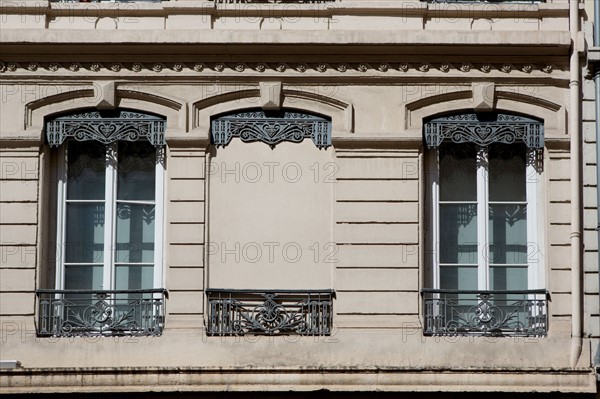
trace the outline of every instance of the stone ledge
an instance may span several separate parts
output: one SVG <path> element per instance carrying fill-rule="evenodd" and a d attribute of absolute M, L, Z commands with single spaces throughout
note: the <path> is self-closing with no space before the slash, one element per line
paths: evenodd
<path fill-rule="evenodd" d="M 509 392 L 549 392 L 596 393 L 596 378 L 591 368 L 571 371 L 547 370 L 472 370 L 466 371 L 434 370 L 387 370 L 375 369 L 353 370 L 237 370 L 177 368 L 115 368 L 111 369 L 40 369 L 0 371 L 0 384 L 4 393 L 83 392 L 112 392 L 227 391 L 309 391 L 325 389 L 332 391 L 402 391 L 425 392 L 443 391 L 464 392 L 502 391 Z"/>

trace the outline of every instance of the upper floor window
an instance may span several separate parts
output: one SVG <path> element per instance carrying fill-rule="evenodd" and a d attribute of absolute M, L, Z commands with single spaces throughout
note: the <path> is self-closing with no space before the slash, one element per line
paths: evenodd
<path fill-rule="evenodd" d="M 55 335 L 79 333 L 145 333 L 154 334 L 159 333 L 162 314 L 157 307 L 162 307 L 162 224 L 164 119 L 156 116 L 122 110 L 114 112 L 91 112 L 59 117 L 47 122 L 46 129 L 48 143 L 59 147 L 56 225 L 57 248 L 55 278 L 55 291 L 41 292 L 40 311 L 44 333 Z"/>
<path fill-rule="evenodd" d="M 433 289 L 426 292 L 426 303 L 432 311 L 426 331 L 432 334 L 466 332 L 502 334 L 535 330 L 537 335 L 544 322 L 538 317 L 545 316 L 545 301 L 535 296 L 543 286 L 543 271 L 541 237 L 538 232 L 542 230 L 539 201 L 541 194 L 541 150 L 543 146 L 543 126 L 540 122 L 520 116 L 503 114 L 462 114 L 434 119 L 425 124 L 425 139 L 430 150 L 428 155 L 429 245 L 430 285 Z"/>

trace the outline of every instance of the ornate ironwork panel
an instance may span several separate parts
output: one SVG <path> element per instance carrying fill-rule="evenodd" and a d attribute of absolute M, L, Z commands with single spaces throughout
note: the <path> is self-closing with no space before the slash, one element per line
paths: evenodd
<path fill-rule="evenodd" d="M 474 143 L 481 146 L 485 146 L 495 143 L 511 144 L 517 142 L 522 142 L 531 149 L 542 149 L 544 145 L 544 127 L 542 122 L 521 116 L 497 113 L 467 113 L 442 117 L 433 119 L 426 123 L 424 129 L 425 140 L 427 147 L 432 148 L 439 147 L 442 142 L 449 141 L 456 143 Z"/>
<path fill-rule="evenodd" d="M 252 110 L 220 116 L 212 120 L 211 133 L 212 143 L 218 146 L 227 146 L 233 137 L 238 137 L 244 142 L 261 141 L 272 146 L 284 141 L 300 142 L 309 137 L 319 149 L 326 148 L 331 145 L 331 121 L 319 116 L 293 111 L 283 111 L 265 112 L 261 110 Z"/>
<path fill-rule="evenodd" d="M 509 291 L 475 291 L 423 289 L 422 293 L 424 304 L 424 335 L 471 335 L 494 336 L 545 336 L 547 332 L 547 291 L 543 290 Z"/>
<path fill-rule="evenodd" d="M 310 4 L 319 3 L 335 2 L 337 0 L 212 0 L 218 3 L 226 4 L 243 3 L 272 3 L 276 4 L 281 3 L 292 3 L 301 4 L 306 3 Z"/>
<path fill-rule="evenodd" d="M 250 290 L 236 290 L 210 289 L 206 291 L 208 299 L 208 318 L 207 335 L 234 335 L 255 334 L 274 335 L 287 334 L 310 335 L 330 335 L 332 327 L 333 301 L 335 294 L 334 290 L 309 290 L 305 291 L 265 290 L 258 291 Z"/>
<path fill-rule="evenodd" d="M 59 146 L 68 138 L 73 138 L 79 141 L 95 140 L 108 145 L 119 140 L 134 141 L 141 139 L 146 139 L 155 146 L 165 145 L 165 133 L 166 119 L 161 117 L 134 111 L 119 110 L 117 111 L 92 111 L 60 116 L 46 122 L 46 135 L 48 143 L 52 146 Z"/>
<path fill-rule="evenodd" d="M 118 335 L 157 336 L 162 334 L 164 323 L 166 290 L 160 289 L 150 289 L 148 290 L 104 290 L 100 291 L 84 290 L 39 290 L 35 292 L 38 298 L 38 317 L 37 332 L 39 336 L 67 337 L 72 336 L 111 336 Z"/>

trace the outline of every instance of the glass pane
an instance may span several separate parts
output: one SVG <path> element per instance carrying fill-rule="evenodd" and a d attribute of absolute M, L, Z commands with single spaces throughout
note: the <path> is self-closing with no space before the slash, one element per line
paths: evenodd
<path fill-rule="evenodd" d="M 528 286 L 527 267 L 506 267 L 492 266 L 490 269 L 490 288 L 493 290 L 527 290 Z"/>
<path fill-rule="evenodd" d="M 476 161 L 477 149 L 473 144 L 456 144 L 446 143 L 441 145 L 439 150 L 440 162 L 440 201 L 477 201 Z"/>
<path fill-rule="evenodd" d="M 440 263 L 476 264 L 478 260 L 477 257 L 477 204 L 462 204 L 458 205 L 448 204 L 440 204 Z"/>
<path fill-rule="evenodd" d="M 490 245 L 489 249 L 490 263 L 497 264 L 527 264 L 527 207 L 524 205 L 509 205 L 489 205 L 489 241 Z"/>
<path fill-rule="evenodd" d="M 490 146 L 489 155 L 489 189 L 490 201 L 526 201 L 526 147 L 522 144 L 494 144 Z"/>
<path fill-rule="evenodd" d="M 155 201 L 155 178 L 156 148 L 146 141 L 126 142 L 119 142 L 118 155 L 118 179 L 117 198 L 121 200 L 144 200 Z"/>
<path fill-rule="evenodd" d="M 65 260 L 68 263 L 96 263 L 103 262 L 105 211 L 104 204 L 100 203 L 68 203 L 66 209 L 66 227 Z"/>
<path fill-rule="evenodd" d="M 70 290 L 75 289 L 99 290 L 103 289 L 103 269 L 101 265 L 96 265 L 92 266 L 88 265 L 67 265 L 65 268 L 65 289 Z M 88 295 L 87 297 L 92 297 Z"/>
<path fill-rule="evenodd" d="M 154 247 L 155 205 L 128 204 L 117 204 L 116 232 L 116 241 L 115 262 L 154 262 Z"/>
<path fill-rule="evenodd" d="M 461 266 L 442 266 L 440 269 L 440 289 L 467 290 L 477 290 L 478 286 L 478 272 L 477 267 Z"/>
<path fill-rule="evenodd" d="M 105 193 L 106 146 L 95 141 L 85 141 L 83 142 L 71 141 L 68 144 L 68 162 L 67 199 L 103 200 Z"/>
<path fill-rule="evenodd" d="M 153 288 L 153 266 L 116 266 L 116 290 L 122 290 L 147 289 Z"/>

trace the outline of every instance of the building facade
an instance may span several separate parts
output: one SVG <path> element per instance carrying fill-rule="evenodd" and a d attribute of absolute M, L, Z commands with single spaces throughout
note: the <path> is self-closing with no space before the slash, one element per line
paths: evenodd
<path fill-rule="evenodd" d="M 592 82 L 587 73 L 585 32 L 591 2 L 552 0 L 533 2 L 377 0 L 63 2 L 1 1 L 0 216 L 1 393 L 235 391 L 548 392 L 592 394 L 597 393 L 598 283 L 594 123 Z"/>

